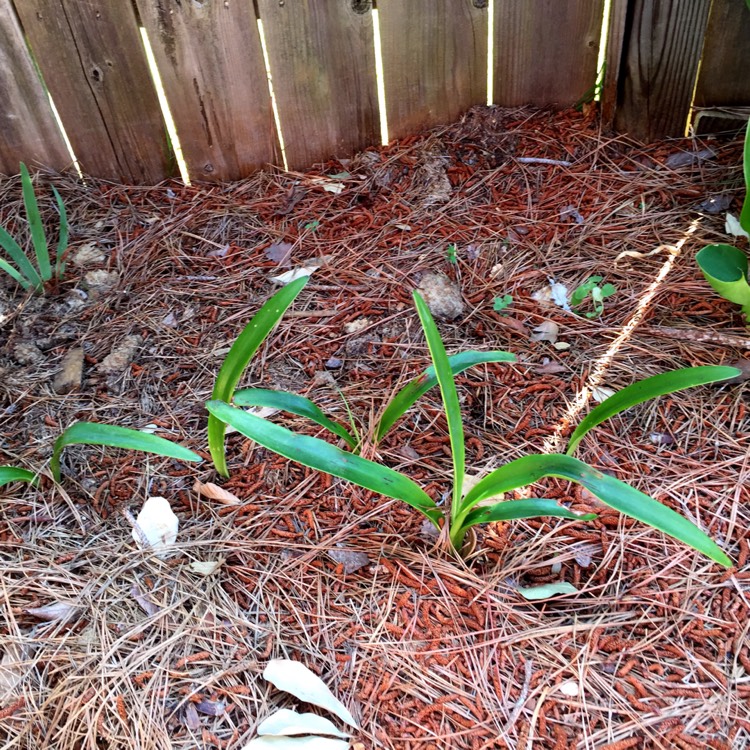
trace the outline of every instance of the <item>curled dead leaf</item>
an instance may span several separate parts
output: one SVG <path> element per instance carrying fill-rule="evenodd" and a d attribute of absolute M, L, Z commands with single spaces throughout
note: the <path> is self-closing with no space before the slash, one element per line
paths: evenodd
<path fill-rule="evenodd" d="M 193 486 L 193 491 L 209 499 L 216 500 L 225 505 L 239 505 L 243 503 L 237 496 L 225 489 L 213 483 L 203 483 L 196 480 Z"/>

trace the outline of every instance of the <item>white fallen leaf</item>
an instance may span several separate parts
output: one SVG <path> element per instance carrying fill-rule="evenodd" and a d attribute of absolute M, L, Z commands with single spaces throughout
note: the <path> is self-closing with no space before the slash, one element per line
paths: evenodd
<path fill-rule="evenodd" d="M 550 284 L 550 293 L 552 301 L 559 307 L 567 311 L 572 311 L 568 303 L 568 288 L 563 284 L 555 282 L 551 277 L 549 280 Z"/>
<path fill-rule="evenodd" d="M 569 680 L 560 684 L 558 690 L 564 695 L 570 697 L 574 697 L 578 696 L 579 692 L 579 686 L 577 682 L 572 680 Z"/>
<path fill-rule="evenodd" d="M 223 559 L 212 561 L 194 561 L 189 564 L 190 569 L 194 572 L 201 575 L 206 576 L 212 575 L 214 573 L 222 566 L 224 561 Z"/>
<path fill-rule="evenodd" d="M 567 350 L 571 347 L 571 343 L 556 341 L 553 345 L 556 350 L 562 351 Z"/>
<path fill-rule="evenodd" d="M 259 735 L 289 736 L 294 735 L 320 734 L 343 738 L 350 736 L 337 728 L 330 720 L 312 713 L 305 713 L 301 714 L 295 711 L 287 709 L 279 709 L 260 724 L 257 729 Z"/>
<path fill-rule="evenodd" d="M 534 329 L 535 333 L 532 332 L 531 339 L 535 341 L 547 341 L 554 344 L 557 339 L 559 331 L 559 326 L 552 321 L 545 321 Z"/>
<path fill-rule="evenodd" d="M 43 620 L 53 621 L 66 619 L 74 614 L 80 609 L 77 605 L 67 602 L 58 601 L 40 607 L 27 609 L 24 611 L 28 614 Z"/>
<path fill-rule="evenodd" d="M 542 306 L 547 307 L 551 306 L 552 298 L 551 290 L 548 284 L 532 294 L 531 297 Z"/>
<path fill-rule="evenodd" d="M 518 587 L 517 590 L 519 594 L 526 599 L 534 601 L 548 598 L 563 594 L 577 593 L 577 589 L 571 584 L 567 582 L 560 582 L 556 583 L 549 583 L 531 587 Z"/>
<path fill-rule="evenodd" d="M 280 690 L 290 693 L 302 701 L 316 705 L 331 712 L 353 727 L 359 728 L 353 717 L 343 704 L 337 699 L 323 681 L 303 664 L 292 660 L 278 659 L 269 662 L 263 673 L 264 678 Z"/>
<path fill-rule="evenodd" d="M 591 388 L 591 395 L 593 399 L 599 403 L 603 402 L 608 398 L 615 394 L 615 390 L 607 387 L 601 386 L 595 386 Z"/>
<path fill-rule="evenodd" d="M 239 505 L 243 503 L 237 496 L 225 489 L 213 483 L 203 483 L 196 480 L 193 486 L 193 491 L 209 499 L 216 500 L 225 505 Z"/>
<path fill-rule="evenodd" d="M 285 285 L 305 276 L 309 276 L 320 267 L 317 265 L 309 265 L 292 269 L 277 276 L 272 276 L 271 280 L 279 284 Z"/>
<path fill-rule="evenodd" d="M 725 224 L 725 231 L 729 234 L 735 236 L 742 236 L 750 239 L 750 234 L 742 228 L 738 219 L 733 214 L 727 213 Z"/>
<path fill-rule="evenodd" d="M 397 223 L 398 224 L 395 224 L 396 228 L 400 229 L 403 231 L 411 231 L 412 227 L 410 225 L 401 223 Z"/>
<path fill-rule="evenodd" d="M 3 658 L 0 662 L 0 704 L 4 704 L 16 698 L 18 694 L 17 689 L 28 672 L 28 666 L 24 663 L 27 657 L 26 649 L 19 644 L 11 641 L 5 637 Z"/>
<path fill-rule="evenodd" d="M 271 748 L 275 750 L 347 750 L 351 747 L 349 741 L 318 736 L 298 737 L 283 737 L 266 735 L 252 740 L 241 749 L 244 750 L 263 750 Z"/>
<path fill-rule="evenodd" d="M 168 549 L 176 540 L 179 522 L 172 510 L 168 500 L 162 497 L 150 497 L 144 504 L 136 519 L 137 529 L 133 529 L 132 535 L 138 546 L 144 548 L 144 542 L 161 558 L 168 556 Z"/>
<path fill-rule="evenodd" d="M 150 423 L 139 429 L 139 431 L 148 434 L 153 434 L 161 429 L 157 424 Z"/>

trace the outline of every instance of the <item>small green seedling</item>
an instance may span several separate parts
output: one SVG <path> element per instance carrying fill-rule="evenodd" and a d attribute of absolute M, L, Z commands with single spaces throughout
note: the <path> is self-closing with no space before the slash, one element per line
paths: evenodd
<path fill-rule="evenodd" d="M 53 278 L 53 271 L 50 260 L 49 250 L 31 177 L 25 164 L 21 163 L 20 168 L 23 198 L 32 242 L 34 249 L 37 263 L 36 267 L 20 245 L 4 228 L 0 226 L 0 246 L 10 258 L 11 262 L 0 257 L 0 270 L 5 271 L 26 290 L 33 289 L 38 292 L 43 292 L 45 283 Z M 52 187 L 60 216 L 60 226 L 54 273 L 55 280 L 62 278 L 65 268 L 64 258 L 68 242 L 68 222 L 64 204 L 57 190 Z"/>
<path fill-rule="evenodd" d="M 576 288 L 571 296 L 570 303 L 572 310 L 578 314 L 582 314 L 589 318 L 599 317 L 603 312 L 604 309 L 603 300 L 613 295 L 616 291 L 616 287 L 609 283 L 599 286 L 603 279 L 601 276 L 591 276 L 588 280 Z M 583 312 L 579 309 L 590 295 L 594 311 L 589 311 Z"/>
<path fill-rule="evenodd" d="M 446 252 L 446 257 L 448 262 L 455 265 L 457 262 L 457 248 L 456 244 L 452 243 L 448 245 Z"/>
<path fill-rule="evenodd" d="M 513 301 L 513 297 L 509 294 L 506 294 L 501 297 L 494 297 L 493 310 L 497 312 L 503 311 L 511 305 Z"/>
<path fill-rule="evenodd" d="M 750 286 L 748 274 L 748 259 L 745 253 L 734 245 L 724 244 L 711 244 L 702 248 L 696 255 L 696 260 L 705 278 L 710 285 L 720 296 L 729 301 L 740 305 L 750 324 Z M 743 153 L 743 169 L 746 193 L 739 220 L 739 228 L 738 232 L 750 236 L 750 122 L 746 128 Z"/>
<path fill-rule="evenodd" d="M 401 500 L 417 509 L 437 527 L 446 526 L 452 549 L 461 552 L 467 530 L 477 524 L 505 520 L 551 516 L 574 520 L 592 520 L 595 514 L 578 514 L 552 499 L 540 498 L 509 500 L 487 504 L 483 502 L 550 476 L 563 478 L 580 484 L 604 503 L 683 542 L 724 566 L 731 567 L 731 561 L 703 531 L 679 514 L 631 486 L 594 468 L 570 455 L 584 436 L 602 421 L 636 404 L 662 394 L 705 383 L 726 380 L 739 374 L 739 369 L 731 367 L 688 368 L 641 381 L 615 394 L 594 409 L 573 434 L 566 454 L 527 455 L 508 463 L 487 475 L 465 494 L 465 438 L 455 382 L 456 363 L 448 357 L 433 318 L 424 300 L 415 291 L 414 299 L 433 363 L 421 377 L 407 385 L 387 407 L 376 434 L 382 435 L 415 400 L 427 390 L 421 390 L 433 378 L 439 386 L 447 420 L 453 467 L 453 490 L 449 508 L 445 512 L 410 478 L 390 468 L 343 450 L 321 439 L 300 434 L 218 400 L 206 403 L 210 414 L 266 448 L 306 466 L 343 479 L 386 496 Z M 339 424 L 333 428 L 305 403 L 288 401 L 285 409 L 311 418 L 352 445 L 341 433 Z M 261 396 L 248 397 L 256 404 Z M 265 394 L 266 404 L 274 405 Z"/>
<path fill-rule="evenodd" d="M 89 445 L 99 445 L 140 451 L 190 462 L 199 462 L 203 460 L 200 455 L 182 446 L 155 435 L 136 430 L 113 425 L 85 422 L 77 422 L 65 430 L 56 440 L 50 464 L 50 469 L 56 482 L 60 482 L 61 477 L 60 460 L 61 454 L 65 447 L 76 444 Z"/>

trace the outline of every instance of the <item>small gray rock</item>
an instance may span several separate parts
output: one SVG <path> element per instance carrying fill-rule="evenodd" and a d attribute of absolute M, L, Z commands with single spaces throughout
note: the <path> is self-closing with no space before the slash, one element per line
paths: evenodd
<path fill-rule="evenodd" d="M 106 374 L 117 374 L 123 372 L 131 363 L 138 349 L 144 341 L 140 335 L 128 335 L 98 364 L 98 370 Z"/>
<path fill-rule="evenodd" d="M 44 355 L 40 349 L 33 343 L 29 342 L 22 342 L 15 345 L 13 349 L 13 357 L 19 364 L 26 365 L 38 364 L 44 360 Z"/>
<path fill-rule="evenodd" d="M 98 270 L 94 270 L 86 273 L 83 280 L 89 292 L 92 296 L 104 294 L 115 288 L 119 281 L 119 276 L 115 271 Z"/>
<path fill-rule="evenodd" d="M 464 304 L 459 287 L 443 274 L 429 272 L 424 274 L 418 288 L 434 317 L 446 320 L 453 320 L 461 316 L 464 310 Z"/>
<path fill-rule="evenodd" d="M 78 347 L 72 349 L 63 357 L 60 370 L 55 377 L 53 381 L 53 388 L 57 394 L 67 394 L 80 387 L 82 379 L 84 353 L 82 348 Z"/>

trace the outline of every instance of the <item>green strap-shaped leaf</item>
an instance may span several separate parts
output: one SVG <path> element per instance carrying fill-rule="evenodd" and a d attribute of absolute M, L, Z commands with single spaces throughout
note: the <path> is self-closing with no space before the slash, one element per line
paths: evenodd
<path fill-rule="evenodd" d="M 64 273 L 65 267 L 64 255 L 68 245 L 69 228 L 66 209 L 63 201 L 56 188 L 52 187 L 60 215 L 60 229 L 56 255 L 56 260 L 55 275 L 57 279 L 61 279 Z"/>
<path fill-rule="evenodd" d="M 43 282 L 33 265 L 26 256 L 23 250 L 11 235 L 2 227 L 0 227 L 0 245 L 11 258 L 20 272 L 28 282 L 28 285 L 39 289 L 43 289 Z"/>
<path fill-rule="evenodd" d="M 451 510 L 450 517 L 452 523 L 458 511 L 465 474 L 465 449 L 463 427 L 459 401 L 454 379 L 445 348 L 433 318 L 427 305 L 419 294 L 414 290 L 413 296 L 429 349 L 446 413 L 454 472 Z"/>
<path fill-rule="evenodd" d="M 750 284 L 748 280 L 748 259 L 744 252 L 735 246 L 726 244 L 713 244 L 703 247 L 696 255 L 696 261 L 708 283 L 721 297 L 741 306 L 744 313 L 750 317 Z"/>
<path fill-rule="evenodd" d="M 557 517 L 567 519 L 588 521 L 596 518 L 596 513 L 583 514 L 577 513 L 561 505 L 557 501 L 543 498 L 532 498 L 528 499 L 504 501 L 490 506 L 476 507 L 467 514 L 463 523 L 464 529 L 473 525 L 492 522 L 541 517 Z"/>
<path fill-rule="evenodd" d="M 746 193 L 739 220 L 741 226 L 746 232 L 750 233 L 750 121 L 746 127 L 743 155 L 743 168 Z M 750 7 L 750 0 L 748 0 L 748 7 Z"/>
<path fill-rule="evenodd" d="M 21 274 L 21 273 L 6 261 L 0 258 L 0 270 L 4 271 L 8 274 L 25 289 L 30 289 L 31 285 Z"/>
<path fill-rule="evenodd" d="M 65 430 L 55 441 L 50 467 L 55 481 L 60 482 L 60 456 L 65 447 L 76 444 L 107 446 L 141 451 L 184 461 L 199 462 L 203 460 L 199 455 L 188 449 L 161 437 L 128 428 L 113 425 L 85 422 L 77 422 Z"/>
<path fill-rule="evenodd" d="M 566 453 L 571 456 L 583 437 L 594 428 L 609 418 L 634 406 L 657 397 L 700 385 L 729 379 L 740 374 L 738 368 L 722 366 L 700 366 L 681 369 L 661 374 L 638 381 L 612 395 L 592 410 L 581 422 L 571 436 Z"/>
<path fill-rule="evenodd" d="M 357 446 L 357 441 L 343 426 L 331 420 L 311 400 L 299 395 L 284 391 L 277 391 L 265 389 L 254 388 L 235 391 L 233 402 L 238 406 L 258 406 L 276 409 L 307 418 L 315 422 L 346 442 L 353 451 Z"/>
<path fill-rule="evenodd" d="M 20 167 L 23 198 L 25 206 L 33 244 L 35 251 L 40 275 L 43 281 L 49 280 L 52 274 L 48 248 L 43 226 L 31 178 L 25 164 L 21 162 Z"/>
<path fill-rule="evenodd" d="M 624 482 L 604 474 L 579 460 L 563 454 L 541 454 L 521 457 L 492 472 L 484 478 L 467 493 L 462 504 L 462 516 L 458 519 L 459 525 L 463 525 L 470 509 L 482 500 L 521 487 L 529 485 L 546 476 L 560 477 L 581 484 L 604 503 L 622 513 L 657 529 L 697 550 L 725 567 L 731 567 L 731 561 L 717 545 L 702 531 L 692 523 L 674 511 Z"/>
<path fill-rule="evenodd" d="M 223 423 L 229 424 L 242 434 L 275 453 L 308 467 L 349 481 L 359 486 L 405 502 L 420 511 L 438 527 L 442 514 L 433 501 L 419 486 L 406 476 L 390 468 L 342 450 L 323 440 L 309 436 L 297 434 L 283 427 L 219 401 L 211 400 L 206 405 L 208 411 Z"/>
<path fill-rule="evenodd" d="M 236 387 L 245 369 L 260 346 L 308 281 L 308 275 L 288 284 L 270 298 L 258 311 L 234 342 L 218 373 L 212 394 L 213 399 L 227 402 L 231 401 Z M 208 446 L 217 472 L 223 476 L 228 476 L 225 452 L 225 425 L 211 413 L 208 422 Z"/>
<path fill-rule="evenodd" d="M 375 439 L 378 443 L 388 432 L 400 417 L 423 395 L 438 383 L 434 367 L 430 366 L 420 375 L 412 380 L 396 394 L 384 411 L 376 429 Z M 483 352 L 470 350 L 449 356 L 448 360 L 453 376 L 457 375 L 475 365 L 483 363 L 500 362 L 516 362 L 516 358 L 513 354 L 503 351 L 493 351 Z"/>
<path fill-rule="evenodd" d="M 37 484 L 38 480 L 37 476 L 32 472 L 21 468 L 10 466 L 0 466 L 0 487 L 12 482 L 21 481 Z"/>

